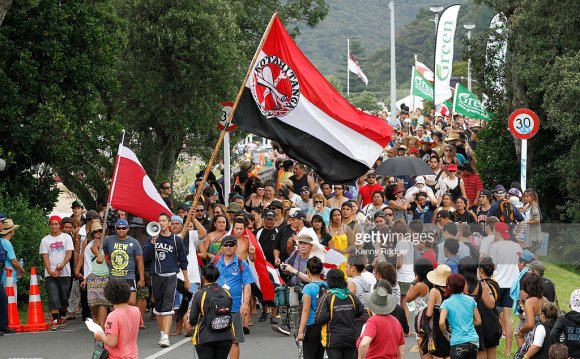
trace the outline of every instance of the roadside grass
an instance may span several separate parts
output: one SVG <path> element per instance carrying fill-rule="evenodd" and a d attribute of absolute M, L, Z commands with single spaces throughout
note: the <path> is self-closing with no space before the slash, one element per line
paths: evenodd
<path fill-rule="evenodd" d="M 566 312 L 570 310 L 569 305 L 570 294 L 576 289 L 580 288 L 580 274 L 574 272 L 551 263 L 547 261 L 543 260 L 543 262 L 546 268 L 545 277 L 551 280 L 555 285 L 555 286 L 560 308 Z M 497 349 L 497 358 L 504 359 L 513 358 L 517 348 L 514 338 L 512 345 L 512 351 L 510 356 L 504 356 L 505 344 L 505 339 L 502 339 L 498 348 Z M 517 324 L 519 319 L 515 316 L 513 316 L 514 324 L 514 328 Z"/>

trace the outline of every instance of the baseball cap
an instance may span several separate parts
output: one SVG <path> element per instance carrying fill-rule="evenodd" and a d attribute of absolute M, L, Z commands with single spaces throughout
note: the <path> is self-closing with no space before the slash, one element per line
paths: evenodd
<path fill-rule="evenodd" d="M 117 221 L 115 225 L 115 227 L 122 226 L 128 227 L 129 225 L 128 221 L 125 219 L 121 219 L 117 220 Z"/>
<path fill-rule="evenodd" d="M 79 200 L 76 200 L 72 202 L 71 208 L 84 208 L 84 207 L 83 203 Z"/>
<path fill-rule="evenodd" d="M 293 219 L 297 219 L 306 220 L 306 216 L 304 212 L 300 210 L 298 210 L 290 215 L 289 217 Z"/>
<path fill-rule="evenodd" d="M 521 191 L 520 191 L 516 188 L 511 188 L 508 192 L 508 194 L 518 197 L 522 197 L 522 195 Z"/>
<path fill-rule="evenodd" d="M 381 217 L 385 219 L 386 219 L 386 214 L 382 211 L 378 211 L 374 213 L 373 219 L 379 218 L 377 217 Z"/>
<path fill-rule="evenodd" d="M 0 221 L 4 221 L 6 219 L 6 215 L 4 213 L 0 213 Z"/>
<path fill-rule="evenodd" d="M 534 261 L 535 257 L 535 255 L 530 251 L 526 249 L 522 253 L 519 257 L 520 260 L 526 263 L 530 263 Z"/>
<path fill-rule="evenodd" d="M 235 236 L 231 235 L 228 235 L 223 238 L 221 242 L 223 244 L 232 242 L 231 243 L 237 244 L 237 240 Z"/>
<path fill-rule="evenodd" d="M 53 221 L 57 221 L 60 225 L 62 222 L 62 220 L 60 216 L 54 215 L 50 217 L 49 218 L 49 223 Z"/>
<path fill-rule="evenodd" d="M 183 220 L 180 216 L 176 215 L 173 215 L 170 220 L 170 222 L 176 221 L 183 225 Z"/>
<path fill-rule="evenodd" d="M 310 191 L 309 187 L 305 186 L 304 186 L 300 188 L 299 193 L 306 192 L 310 192 Z"/>
<path fill-rule="evenodd" d="M 88 210 L 85 215 L 85 217 L 87 220 L 100 219 L 100 217 L 96 211 L 94 210 Z"/>
<path fill-rule="evenodd" d="M 503 185 L 499 184 L 495 187 L 494 192 L 499 193 L 505 193 L 506 191 L 505 187 Z"/>
<path fill-rule="evenodd" d="M 230 202 L 227 208 L 226 212 L 235 212 L 233 213 L 240 211 L 241 209 L 240 205 L 238 203 L 232 202 L 231 204 Z"/>
<path fill-rule="evenodd" d="M 449 164 L 447 167 L 447 171 L 457 171 L 458 167 L 456 164 Z"/>
<path fill-rule="evenodd" d="M 510 239 L 510 229 L 508 225 L 506 223 L 502 222 L 498 222 L 495 226 L 494 228 L 497 233 L 498 233 L 506 240 Z"/>
<path fill-rule="evenodd" d="M 272 201 L 268 207 L 276 207 L 280 209 L 284 208 L 283 207 L 283 205 L 281 201 L 277 200 L 272 200 Z"/>
<path fill-rule="evenodd" d="M 275 218 L 275 214 L 274 211 L 270 210 L 266 210 L 264 213 L 264 218 L 267 219 L 273 219 Z"/>
<path fill-rule="evenodd" d="M 412 153 L 419 155 L 419 149 L 415 147 L 413 147 L 408 150 L 408 154 L 414 154 Z"/>
<path fill-rule="evenodd" d="M 437 221 L 438 221 L 444 218 L 450 219 L 451 217 L 450 212 L 447 210 L 440 210 L 437 215 Z"/>
<path fill-rule="evenodd" d="M 542 276 L 544 275 L 545 271 L 545 266 L 539 261 L 535 261 L 531 263 L 527 266 L 532 270 L 533 270 Z"/>
<path fill-rule="evenodd" d="M 485 196 L 489 199 L 491 199 L 492 194 L 491 191 L 487 190 L 486 191 L 485 189 L 480 192 L 480 195 Z"/>

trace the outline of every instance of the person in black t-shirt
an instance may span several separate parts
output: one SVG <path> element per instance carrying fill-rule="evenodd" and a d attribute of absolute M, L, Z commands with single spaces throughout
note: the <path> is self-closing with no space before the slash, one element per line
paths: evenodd
<path fill-rule="evenodd" d="M 542 277 L 544 284 L 544 288 L 543 295 L 548 301 L 552 302 L 556 302 L 557 300 L 556 294 L 555 287 L 554 283 L 548 278 L 544 277 L 545 267 L 540 261 L 534 261 L 528 265 L 531 273 L 534 273 Z"/>
<path fill-rule="evenodd" d="M 269 209 L 264 212 L 264 226 L 255 231 L 255 235 L 261 246 L 267 261 L 271 264 L 275 264 L 275 258 L 280 257 L 279 243 L 278 238 L 278 230 L 275 226 L 275 213 Z"/>

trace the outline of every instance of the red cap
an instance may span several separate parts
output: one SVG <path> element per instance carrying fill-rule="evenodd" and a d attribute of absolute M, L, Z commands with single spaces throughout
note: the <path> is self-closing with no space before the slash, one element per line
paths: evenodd
<path fill-rule="evenodd" d="M 410 154 L 414 153 L 418 155 L 420 154 L 418 153 L 420 153 L 418 148 L 413 147 L 409 149 L 408 152 Z"/>
<path fill-rule="evenodd" d="M 449 164 L 447 167 L 447 171 L 457 171 L 458 168 L 457 165 L 453 164 Z"/>
<path fill-rule="evenodd" d="M 510 229 L 508 225 L 506 223 L 502 222 L 498 222 L 495 226 L 495 231 L 499 234 L 505 239 L 507 240 L 510 239 Z"/>
<path fill-rule="evenodd" d="M 54 215 L 49 218 L 49 223 L 53 221 L 57 221 L 60 225 L 62 222 L 62 220 L 60 216 Z"/>

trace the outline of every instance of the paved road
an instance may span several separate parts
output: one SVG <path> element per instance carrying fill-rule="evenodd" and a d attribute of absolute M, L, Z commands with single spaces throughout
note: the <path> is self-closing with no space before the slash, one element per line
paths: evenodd
<path fill-rule="evenodd" d="M 67 328 L 56 332 L 26 333 L 0 336 L 0 359 L 18 358 L 67 359 L 85 359 L 90 357 L 93 345 L 92 335 L 78 318 L 77 320 L 69 321 Z M 256 316 L 251 334 L 246 336 L 246 342 L 241 347 L 241 358 L 275 359 L 296 359 L 296 346 L 289 337 L 284 337 L 271 331 L 269 323 L 259 323 Z M 178 337 L 170 337 L 172 345 L 168 348 L 163 349 L 158 346 L 159 332 L 154 321 L 146 319 L 147 329 L 140 331 L 139 340 L 139 358 L 145 359 L 166 358 L 194 358 L 194 351 L 190 338 Z M 414 338 L 407 338 L 407 345 L 408 351 L 414 344 Z M 417 353 L 408 353 L 407 358 L 418 358 Z"/>

